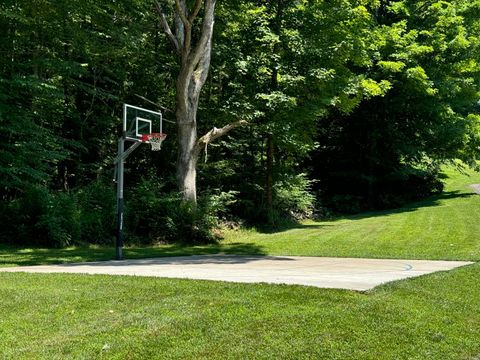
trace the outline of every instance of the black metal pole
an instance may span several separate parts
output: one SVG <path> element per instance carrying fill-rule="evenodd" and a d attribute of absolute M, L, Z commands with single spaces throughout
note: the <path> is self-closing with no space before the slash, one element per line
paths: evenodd
<path fill-rule="evenodd" d="M 125 141 L 123 135 L 118 142 L 118 151 L 117 174 L 117 234 L 115 246 L 115 255 L 117 260 L 122 260 L 123 258 L 122 254 L 123 238 L 124 207 L 124 153 Z"/>

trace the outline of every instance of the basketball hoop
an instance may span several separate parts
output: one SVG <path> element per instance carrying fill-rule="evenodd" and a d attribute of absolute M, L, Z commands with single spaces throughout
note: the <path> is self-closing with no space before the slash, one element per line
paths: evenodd
<path fill-rule="evenodd" d="M 157 151 L 161 150 L 161 146 L 163 141 L 167 138 L 167 134 L 163 133 L 152 133 L 150 134 L 146 134 L 141 137 L 142 142 L 149 143 L 151 146 L 151 150 L 153 151 Z"/>

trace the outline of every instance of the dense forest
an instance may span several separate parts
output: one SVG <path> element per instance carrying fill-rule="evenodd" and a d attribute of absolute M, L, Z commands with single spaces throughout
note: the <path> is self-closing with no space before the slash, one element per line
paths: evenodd
<path fill-rule="evenodd" d="M 123 102 L 163 112 L 167 137 L 161 152 L 151 152 L 148 146 L 140 146 L 126 161 L 126 241 L 131 243 L 175 241 L 198 242 L 212 241 L 219 236 L 218 226 L 279 226 L 286 221 L 395 207 L 442 191 L 440 165 L 457 160 L 475 168 L 480 148 L 480 0 L 225 0 L 219 1 L 151 0 L 3 0 L 0 5 L 0 170 L 0 241 L 48 246 L 62 246 L 84 244 L 112 244 L 115 233 L 115 185 L 112 181 L 118 140 L 121 134 Z M 185 151 L 185 125 L 179 113 L 195 118 L 197 149 L 194 160 L 196 193 L 188 193 L 178 179 Z M 189 75 L 201 82 L 198 91 L 197 108 L 184 110 L 177 90 L 189 61 L 193 62 Z M 233 125 L 222 137 L 210 136 L 228 124 Z M 210 19 L 214 34 L 204 35 Z"/>

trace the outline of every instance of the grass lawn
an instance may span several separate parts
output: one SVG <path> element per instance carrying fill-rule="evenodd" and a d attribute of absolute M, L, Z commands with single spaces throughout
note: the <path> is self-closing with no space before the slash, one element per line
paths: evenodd
<path fill-rule="evenodd" d="M 480 268 L 478 264 L 450 271 L 386 285 L 367 293 L 320 289 L 308 287 L 254 284 L 249 285 L 217 282 L 106 276 L 18 274 L 0 274 L 0 353 L 3 359 L 267 359 L 476 359 L 480 354 Z"/>
<path fill-rule="evenodd" d="M 233 283 L 94 275 L 0 273 L 0 359 L 309 359 L 480 359 L 480 263 L 454 270 L 388 284 L 365 293 L 295 286 Z M 479 221 L 480 196 L 472 195 L 467 185 L 480 182 L 480 175 L 458 175 L 450 171 L 445 194 L 396 211 L 370 213 L 326 222 L 308 222 L 294 228 L 275 233 L 263 233 L 252 230 L 229 233 L 220 245 L 199 247 L 166 246 L 151 248 L 130 248 L 125 251 L 126 257 L 141 257 L 222 252 L 233 253 L 281 254 L 475 260 L 480 259 Z M 0 250 L 0 263 L 4 266 L 113 258 L 113 249 L 24 249 L 2 246 Z"/>
<path fill-rule="evenodd" d="M 364 213 L 330 221 L 315 222 L 309 221 L 282 232 L 270 233 L 261 233 L 255 230 L 248 230 L 227 233 L 224 246 L 243 245 L 247 250 L 249 245 L 254 249 L 268 254 L 289 255 L 360 257 L 422 259 L 467 260 L 480 260 L 480 195 L 474 194 L 468 184 L 480 184 L 480 174 L 471 172 L 462 175 L 449 168 L 445 173 L 448 177 L 444 193 L 400 209 L 378 212 Z"/>

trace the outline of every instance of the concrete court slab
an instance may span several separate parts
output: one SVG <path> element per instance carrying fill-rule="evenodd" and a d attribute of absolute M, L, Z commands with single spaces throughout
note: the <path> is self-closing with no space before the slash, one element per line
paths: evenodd
<path fill-rule="evenodd" d="M 371 289 L 383 283 L 419 276 L 439 271 L 445 271 L 473 263 L 462 261 L 395 260 L 385 259 L 336 258 L 326 257 L 216 255 L 215 255 L 168 257 L 148 259 L 75 263 L 69 264 L 29 266 L 5 268 L 0 268 L 0 272 L 63 273 L 124 275 L 211 280 L 247 283 L 259 283 L 292 284 L 329 288 L 347 289 L 362 291 Z"/>

